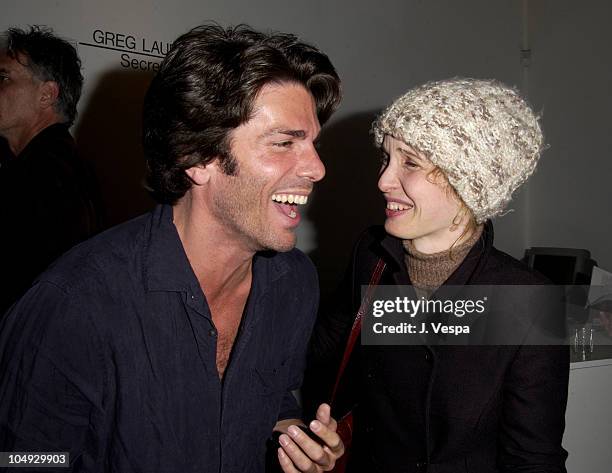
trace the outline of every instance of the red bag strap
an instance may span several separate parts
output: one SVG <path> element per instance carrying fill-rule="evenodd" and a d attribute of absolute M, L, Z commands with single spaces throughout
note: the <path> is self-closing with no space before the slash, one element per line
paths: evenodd
<path fill-rule="evenodd" d="M 341 379 L 349 360 L 356 342 L 361 330 L 363 316 L 368 309 L 375 288 L 378 284 L 381 276 L 386 266 L 386 264 L 381 257 L 377 262 L 370 279 L 365 296 L 362 300 L 354 320 L 351 330 L 344 352 L 343 356 L 335 381 L 330 403 L 334 402 Z"/>

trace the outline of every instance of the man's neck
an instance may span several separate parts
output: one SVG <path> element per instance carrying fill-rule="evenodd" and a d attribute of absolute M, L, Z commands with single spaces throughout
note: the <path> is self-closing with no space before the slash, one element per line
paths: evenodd
<path fill-rule="evenodd" d="M 240 238 L 224 225 L 212 216 L 201 206 L 195 205 L 191 199 L 183 198 L 173 209 L 174 216 L 173 220 L 190 263 L 209 303 L 231 294 L 240 289 L 245 290 L 245 283 L 250 287 L 253 256 L 256 251 L 246 248 Z"/>
<path fill-rule="evenodd" d="M 252 284 L 252 263 L 255 252 L 247 247 L 240 234 L 212 214 L 202 199 L 196 202 L 192 190 L 173 207 L 173 220 L 186 253 L 204 294 L 210 311 L 212 320 L 217 330 L 216 365 L 221 380 L 228 366 L 233 346 L 238 333 Z"/>
<path fill-rule="evenodd" d="M 62 121 L 56 116 L 42 116 L 35 122 L 27 126 L 12 130 L 8 130 L 5 135 L 4 135 L 13 154 L 17 156 L 24 150 L 31 140 L 43 130 L 52 125 Z"/>

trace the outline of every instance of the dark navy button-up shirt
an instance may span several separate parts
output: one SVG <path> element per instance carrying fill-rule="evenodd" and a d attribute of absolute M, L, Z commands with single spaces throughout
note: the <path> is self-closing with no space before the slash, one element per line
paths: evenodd
<path fill-rule="evenodd" d="M 265 444 L 276 421 L 301 415 L 292 393 L 301 383 L 306 347 L 318 305 L 318 283 L 313 265 L 298 249 L 285 253 L 263 253 L 254 255 L 252 286 L 227 370 L 221 382 L 216 369 L 216 332 L 204 294 L 189 263 L 172 220 L 172 207 L 160 205 L 151 213 L 110 230 L 74 248 L 51 267 L 5 317 L 0 328 L 0 451 L 70 451 L 72 471 L 103 472 L 199 472 L 263 472 Z"/>

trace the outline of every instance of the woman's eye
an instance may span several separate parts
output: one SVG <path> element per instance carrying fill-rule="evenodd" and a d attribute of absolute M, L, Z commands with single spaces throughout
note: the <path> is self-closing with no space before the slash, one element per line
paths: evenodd
<path fill-rule="evenodd" d="M 418 167 L 418 163 L 417 165 L 414 161 L 407 159 L 404 162 L 404 166 L 410 169 L 413 169 Z"/>

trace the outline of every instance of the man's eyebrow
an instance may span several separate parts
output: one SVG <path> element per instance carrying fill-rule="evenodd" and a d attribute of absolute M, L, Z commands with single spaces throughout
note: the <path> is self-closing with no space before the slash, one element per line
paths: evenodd
<path fill-rule="evenodd" d="M 270 136 L 276 134 L 283 134 L 294 137 L 299 138 L 305 138 L 307 133 L 303 130 L 280 129 L 274 129 L 267 132 L 266 132 L 264 136 Z"/>

